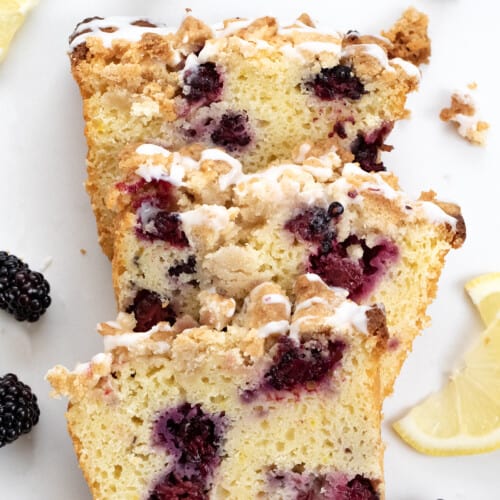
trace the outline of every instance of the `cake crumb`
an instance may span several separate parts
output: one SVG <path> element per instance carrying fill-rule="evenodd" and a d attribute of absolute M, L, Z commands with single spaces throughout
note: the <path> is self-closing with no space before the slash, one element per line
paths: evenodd
<path fill-rule="evenodd" d="M 382 31 L 382 36 L 388 39 L 393 44 L 388 52 L 389 58 L 394 58 L 398 57 L 417 65 L 428 63 L 431 53 L 431 41 L 427 33 L 429 20 L 427 15 L 412 7 L 404 11 L 402 15 L 388 31 Z"/>
<path fill-rule="evenodd" d="M 471 94 L 459 91 L 452 93 L 450 107 L 441 109 L 440 116 L 441 120 L 453 123 L 461 136 L 473 144 L 483 146 L 486 142 L 486 133 L 490 126 L 488 122 L 478 119 L 477 114 L 477 106 Z M 466 86 L 471 90 L 475 90 L 478 85 L 474 82 Z"/>
<path fill-rule="evenodd" d="M 86 255 L 87 253 L 86 249 L 82 248 L 80 250 L 81 255 Z"/>

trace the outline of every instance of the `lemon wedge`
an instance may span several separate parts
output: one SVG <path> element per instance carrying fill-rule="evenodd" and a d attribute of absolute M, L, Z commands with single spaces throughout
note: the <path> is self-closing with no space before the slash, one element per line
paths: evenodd
<path fill-rule="evenodd" d="M 31 8 L 38 3 L 38 0 L 0 0 L 0 62 L 5 58 L 12 39 L 19 28 L 23 23 L 26 15 Z"/>
<path fill-rule="evenodd" d="M 500 448 L 500 319 L 496 318 L 481 335 L 474 345 L 467 353 L 464 360 L 464 367 L 453 375 L 447 385 L 441 391 L 430 396 L 420 404 L 411 409 L 408 414 L 394 424 L 394 429 L 410 446 L 423 453 L 435 456 L 477 454 Z"/>
<path fill-rule="evenodd" d="M 484 322 L 487 325 L 491 324 L 500 311 L 500 272 L 484 274 L 473 279 L 466 284 L 465 288 L 469 295 L 472 301 L 477 307 Z"/>

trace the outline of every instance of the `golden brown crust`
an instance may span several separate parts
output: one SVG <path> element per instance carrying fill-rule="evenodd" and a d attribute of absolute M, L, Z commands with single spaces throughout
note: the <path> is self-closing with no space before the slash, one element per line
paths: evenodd
<path fill-rule="evenodd" d="M 456 226 L 454 232 L 453 238 L 451 242 L 453 248 L 460 248 L 466 240 L 466 225 L 459 206 L 453 203 L 446 202 L 442 202 L 438 200 L 435 200 L 434 203 L 444 210 L 447 213 L 456 219 Z"/>
<path fill-rule="evenodd" d="M 274 280 L 276 289 L 261 290 L 261 296 L 281 293 L 278 285 L 290 293 L 293 280 L 302 272 L 306 272 L 309 252 L 308 247 L 294 239 L 284 228 L 287 221 L 307 206 L 327 206 L 334 200 L 344 205 L 343 215 L 335 223 L 336 241 L 343 242 L 352 234 L 366 241 L 371 247 L 385 241 L 395 242 L 401 257 L 364 303 L 382 302 L 388 309 L 390 345 L 396 345 L 387 356 L 391 360 L 383 371 L 384 389 L 388 391 L 413 339 L 429 322 L 425 312 L 436 292 L 438 278 L 446 253 L 453 247 L 458 248 L 464 240 L 465 230 L 459 206 L 436 202 L 435 192 L 423 193 L 419 201 L 412 200 L 399 189 L 397 177 L 389 173 L 377 174 L 364 172 L 353 164 L 342 165 L 335 153 L 312 147 L 309 152 L 317 151 L 318 156 L 302 155 L 302 164 L 284 166 L 274 165 L 256 175 L 240 174 L 233 158 L 214 160 L 206 159 L 211 155 L 195 149 L 199 167 L 192 164 L 186 171 L 182 186 L 176 189 L 176 204 L 181 217 L 187 212 L 191 213 L 184 228 L 192 247 L 183 258 L 176 252 L 170 254 L 164 243 L 152 244 L 137 242 L 133 232 L 137 216 L 129 192 L 116 192 L 112 206 L 121 211 L 113 268 L 115 286 L 121 309 L 126 309 L 138 289 L 147 289 L 170 298 L 179 288 L 179 281 L 171 283 L 163 278 L 159 284 L 155 278 L 172 259 L 184 260 L 190 252 L 196 256 L 197 274 L 188 276 L 186 280 L 196 279 L 201 290 L 214 286 L 221 296 L 237 298 L 236 313 L 249 289 L 263 281 Z M 310 313 L 320 314 L 339 298 L 320 282 L 306 283 L 304 277 L 298 279 L 292 296 L 304 306 L 292 316 L 297 319 Z M 149 161 L 170 176 L 172 157 L 153 148 L 151 155 L 142 155 L 131 149 L 122 162 L 124 183 L 134 185 L 140 178 L 136 172 L 139 166 Z M 276 312 L 268 321 L 279 329 L 287 318 L 284 304 L 278 304 L 278 298 L 274 296 L 274 303 L 266 305 L 260 303 L 257 312 L 241 322 L 259 328 L 266 324 L 262 311 L 267 307 Z M 196 290 L 187 285 L 179 295 L 187 301 L 178 308 L 189 307 L 196 313 Z M 209 227 L 213 220 L 209 209 L 216 215 L 219 239 L 213 244 Z M 360 258 L 361 246 L 353 244 L 348 249 L 350 259 Z M 220 179 L 229 175 L 234 184 L 220 189 Z M 408 288 L 408 273 L 414 275 Z M 177 165 L 184 163 L 181 157 L 176 157 Z M 134 254 L 138 258 L 131 265 Z"/>
<path fill-rule="evenodd" d="M 108 352 L 94 356 L 90 362 L 78 365 L 72 373 L 59 364 L 48 372 L 47 378 L 53 389 L 52 396 L 66 395 L 74 402 L 79 401 L 95 388 L 102 388 L 106 394 L 106 381 L 114 366 L 141 357 L 157 356 L 175 360 L 185 357 L 186 364 L 180 370 L 194 370 L 199 360 L 207 356 L 213 349 L 220 348 L 232 359 L 237 350 L 242 358 L 263 356 L 271 346 L 266 347 L 265 340 L 268 334 L 261 334 L 261 328 L 273 322 L 283 320 L 289 325 L 280 333 L 285 336 L 295 323 L 306 316 L 311 318 L 307 331 L 309 335 L 313 334 L 330 335 L 335 332 L 343 335 L 357 330 L 355 321 L 344 321 L 339 325 L 328 322 L 339 308 L 347 304 L 354 315 L 359 319 L 366 316 L 367 330 L 363 335 L 384 337 L 385 317 L 383 310 L 379 306 L 368 307 L 358 305 L 346 298 L 344 293 L 331 289 L 316 275 L 298 276 L 295 288 L 295 298 L 286 294 L 277 284 L 270 282 L 262 283 L 253 289 L 246 298 L 245 308 L 240 313 L 228 315 L 226 322 L 213 325 L 200 325 L 195 322 L 186 322 L 186 318 L 181 318 L 172 326 L 162 322 L 147 332 L 134 332 L 135 320 L 131 314 L 120 313 L 116 321 L 101 323 L 97 330 L 103 337 Z M 215 300 L 204 300 L 204 306 L 208 315 L 219 316 L 221 302 L 228 302 L 227 298 L 218 296 Z M 313 303 L 299 311 L 298 307 L 313 297 L 322 300 L 320 307 Z M 296 311 L 291 319 L 291 310 L 295 305 Z"/>
<path fill-rule="evenodd" d="M 373 338 L 351 328 L 319 333 L 333 339 L 341 338 L 348 344 L 341 361 L 316 390 L 294 391 L 281 391 L 279 399 L 268 401 L 266 397 L 253 401 L 241 400 L 240 390 L 260 381 L 272 362 L 274 348 L 253 353 L 247 348 L 243 356 L 241 346 L 252 336 L 254 343 L 264 344 L 251 330 L 222 332 L 202 328 L 179 334 L 171 344 L 172 357 L 144 355 L 133 356 L 129 360 L 115 359 L 109 374 L 80 398 L 71 395 L 67 413 L 68 429 L 83 473 L 95 500 L 123 498 L 125 491 L 130 498 L 143 498 L 171 464 L 169 453 L 151 444 L 152 429 L 159 414 L 184 403 L 199 404 L 205 412 L 227 415 L 231 423 L 224 440 L 225 453 L 220 465 L 220 475 L 215 481 L 230 477 L 223 488 L 235 498 L 255 498 L 265 490 L 268 498 L 284 498 L 266 481 L 265 470 L 272 462 L 282 471 L 292 470 L 297 463 L 301 463 L 306 473 L 323 474 L 345 472 L 348 478 L 360 473 L 372 480 L 383 499 L 383 446 L 380 435 L 381 407 L 378 379 L 378 361 L 381 354 Z M 277 456 L 275 443 L 281 443 L 284 438 L 287 448 Z M 258 446 L 254 446 L 254 435 L 258 437 Z M 308 445 L 305 451 L 302 443 L 307 441 Z"/>
<path fill-rule="evenodd" d="M 462 215 L 460 206 L 454 203 L 441 201 L 436 198 L 436 194 L 433 190 L 421 193 L 420 200 L 432 202 L 439 207 L 446 213 L 456 220 L 454 228 L 449 227 L 450 243 L 454 249 L 460 248 L 466 240 L 466 226 L 465 221 Z"/>
<path fill-rule="evenodd" d="M 314 75 L 323 67 L 330 67 L 339 63 L 339 56 L 332 50 L 314 52 L 319 43 L 341 48 L 342 38 L 335 34 L 323 33 L 312 28 L 313 22 L 304 14 L 292 28 L 278 29 L 277 19 L 268 17 L 257 19 L 247 25 L 239 20 L 224 21 L 229 33 L 216 39 L 211 28 L 193 17 L 187 17 L 177 32 L 161 34 L 150 32 L 155 24 L 139 19 L 129 24 L 145 31 L 139 41 L 131 42 L 118 37 L 106 46 L 98 36 L 120 34 L 119 26 L 110 20 L 95 18 L 101 27 L 83 22 L 77 28 L 71 39 L 76 46 L 70 54 L 73 74 L 79 85 L 84 104 L 85 132 L 89 148 L 87 189 L 97 221 L 100 242 L 106 254 L 111 258 L 113 249 L 114 215 L 104 206 L 109 190 L 116 179 L 118 157 L 122 148 L 129 143 L 165 138 L 170 146 L 179 147 L 190 138 L 182 132 L 190 123 L 184 114 L 186 107 L 180 96 L 183 88 L 182 68 L 188 55 L 198 54 L 202 46 L 208 42 L 213 53 L 210 58 L 229 75 L 224 80 L 227 85 L 227 102 L 214 103 L 209 111 L 217 116 L 228 106 L 233 109 L 236 103 L 247 111 L 259 145 L 240 154 L 247 170 L 256 170 L 273 158 L 289 160 L 292 149 L 310 139 L 313 145 L 333 141 L 337 143 L 340 155 L 345 161 L 352 160 L 350 143 L 357 137 L 359 126 L 367 133 L 385 123 L 405 117 L 407 113 L 404 107 L 407 93 L 417 88 L 418 80 L 415 74 L 407 74 L 401 66 L 385 60 L 387 47 L 377 38 L 361 37 L 357 46 L 342 59 L 344 64 L 354 64 L 355 72 L 370 91 L 346 107 L 335 102 L 315 103 L 302 92 L 308 75 Z M 284 110 L 295 109 L 294 118 L 277 120 L 281 116 L 267 105 L 282 101 Z M 345 131 L 331 137 L 334 123 L 327 117 L 336 116 L 341 120 L 355 118 L 345 123 Z M 239 73 L 255 75 L 257 92 L 253 90 L 253 79 L 242 86 L 246 78 L 238 78 Z M 360 53 L 373 45 L 380 49 L 380 54 L 375 57 Z M 296 51 L 300 56 L 279 62 L 289 50 Z M 231 22 L 240 22 L 243 27 L 233 30 Z M 258 95 L 274 96 L 260 103 Z M 201 113 L 199 120 L 208 119 Z"/>

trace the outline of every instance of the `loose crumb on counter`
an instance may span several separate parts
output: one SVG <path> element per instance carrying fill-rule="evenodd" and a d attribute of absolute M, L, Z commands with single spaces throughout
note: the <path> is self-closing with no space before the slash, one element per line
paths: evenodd
<path fill-rule="evenodd" d="M 460 135 L 474 145 L 484 146 L 486 142 L 486 134 L 490 126 L 488 122 L 479 119 L 477 115 L 477 106 L 473 97 L 470 92 L 461 92 L 457 91 L 452 94 L 450 106 L 441 110 L 440 115 L 441 120 L 454 124 L 456 129 Z M 478 84 L 474 82 L 467 85 L 467 88 L 472 91 L 476 90 Z"/>

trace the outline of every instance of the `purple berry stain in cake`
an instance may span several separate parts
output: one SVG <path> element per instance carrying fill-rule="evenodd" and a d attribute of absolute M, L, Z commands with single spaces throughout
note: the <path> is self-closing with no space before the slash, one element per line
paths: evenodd
<path fill-rule="evenodd" d="M 222 115 L 211 134 L 211 139 L 214 144 L 223 148 L 229 152 L 236 151 L 248 145 L 251 141 L 251 135 L 248 129 L 248 116 L 246 112 L 238 113 L 228 111 Z"/>
<path fill-rule="evenodd" d="M 340 216 L 343 212 L 343 208 L 341 204 L 337 202 L 333 202 L 327 209 L 315 206 L 307 208 L 298 214 L 293 218 L 286 222 L 285 228 L 301 240 L 317 244 L 319 245 L 323 252 L 328 252 L 335 237 L 335 230 L 332 224 L 332 220 Z"/>
<path fill-rule="evenodd" d="M 227 424 L 224 412 L 217 414 L 206 413 L 199 404 L 184 403 L 179 406 L 169 409 L 159 416 L 155 424 L 154 435 L 154 443 L 165 448 L 175 460 L 179 467 L 189 474 L 198 474 L 205 477 L 220 464 L 219 450 L 221 446 L 225 429 Z"/>
<path fill-rule="evenodd" d="M 204 105 L 208 105 L 213 102 L 220 100 L 223 87 L 223 79 L 214 62 L 207 62 L 188 69 L 184 72 L 184 86 L 182 92 L 183 97 L 191 104 Z"/>
<path fill-rule="evenodd" d="M 299 389 L 313 390 L 325 380 L 339 364 L 346 348 L 345 342 L 341 340 L 321 339 L 308 339 L 297 342 L 286 336 L 280 336 L 277 341 L 276 350 L 271 365 L 264 375 L 263 380 L 256 388 L 246 390 L 241 393 L 241 399 L 247 403 L 253 401 L 261 392 L 270 395 L 276 391 L 294 391 Z"/>
<path fill-rule="evenodd" d="M 203 499 L 208 498 L 211 477 L 221 461 L 221 449 L 225 430 L 228 424 L 224 411 L 217 414 L 206 413 L 199 404 L 185 403 L 167 410 L 161 414 L 155 423 L 153 433 L 153 441 L 156 446 L 164 448 L 172 458 L 168 473 L 158 481 L 149 497 L 149 500 L 186 498 Z"/>
<path fill-rule="evenodd" d="M 148 500 L 208 500 L 208 496 L 204 482 L 199 481 L 197 478 L 191 480 L 186 477 L 180 476 L 172 472 L 171 472 L 158 483 L 148 497 Z"/>
<path fill-rule="evenodd" d="M 351 144 L 351 151 L 354 156 L 354 160 L 359 163 L 360 167 L 367 172 L 373 172 L 384 171 L 387 169 L 382 162 L 378 161 L 379 153 L 382 150 L 387 150 L 392 148 L 384 145 L 384 141 L 393 128 L 393 122 L 384 122 L 381 127 L 367 134 L 359 133 L 356 138 Z"/>
<path fill-rule="evenodd" d="M 271 468 L 268 474 L 268 480 L 270 487 L 274 492 L 277 490 L 285 490 L 291 493 L 293 490 L 293 500 L 379 500 L 380 497 L 376 490 L 372 481 L 361 475 L 357 474 L 354 478 L 349 480 L 347 474 L 336 472 L 329 474 L 315 474 L 311 473 L 287 471 L 288 472 L 277 471 Z"/>
<path fill-rule="evenodd" d="M 330 340 L 319 339 L 301 340 L 299 345 L 289 337 L 281 336 L 278 341 L 276 353 L 273 358 L 273 364 L 264 376 L 265 386 L 277 390 L 292 390 L 298 387 L 303 387 L 321 383 L 341 360 L 346 346 L 342 340 Z"/>
<path fill-rule="evenodd" d="M 164 241 L 177 248 L 185 248 L 189 246 L 188 240 L 182 229 L 182 222 L 178 213 L 175 212 L 176 205 L 175 188 L 170 182 L 154 180 L 146 184 L 141 185 L 141 190 L 133 199 L 132 206 L 136 211 L 137 218 L 136 233 L 138 237 L 149 241 L 160 240 Z M 136 193 L 135 188 L 131 193 Z"/>
<path fill-rule="evenodd" d="M 160 296 L 156 293 L 148 290 L 142 289 L 136 295 L 132 304 L 128 307 L 127 312 L 134 314 L 136 321 L 136 325 L 133 331 L 140 332 L 144 332 L 149 330 L 159 322 L 168 322 L 172 325 L 176 320 L 176 316 L 170 304 L 166 306 L 163 305 Z"/>
<path fill-rule="evenodd" d="M 116 188 L 122 193 L 135 194 L 139 192 L 143 188 L 146 183 L 146 181 L 142 178 L 132 183 L 120 182 L 116 184 Z"/>
<path fill-rule="evenodd" d="M 194 255 L 190 255 L 186 261 L 175 261 L 173 266 L 168 269 L 168 275 L 171 277 L 177 277 L 183 274 L 194 274 L 196 271 L 196 258 Z"/>
<path fill-rule="evenodd" d="M 146 211 L 142 211 L 140 215 L 140 223 L 139 230 L 140 234 L 148 239 L 155 240 L 162 240 L 177 248 L 185 248 L 189 246 L 188 240 L 182 228 L 182 222 L 179 214 L 155 209 L 147 206 Z"/>
<path fill-rule="evenodd" d="M 351 236 L 342 242 L 334 242 L 330 251 L 326 253 L 319 252 L 310 256 L 308 271 L 317 274 L 330 286 L 339 287 L 348 290 L 350 299 L 358 302 L 368 297 L 383 277 L 391 265 L 398 261 L 399 253 L 398 247 L 391 241 L 384 238 L 373 247 L 368 247 L 364 239 L 360 239 L 355 236 Z M 349 257 L 348 249 L 356 245 L 362 253 L 361 257 L 357 259 Z"/>
<path fill-rule="evenodd" d="M 155 199 L 144 200 L 137 212 L 137 220 L 136 233 L 138 237 L 151 241 L 158 240 L 164 241 L 177 248 L 181 249 L 189 246 L 189 242 L 182 228 L 182 221 L 178 213 L 164 210 L 158 207 Z"/>
<path fill-rule="evenodd" d="M 164 180 L 152 180 L 146 183 L 144 179 L 141 179 L 134 183 L 130 184 L 118 183 L 123 187 L 119 188 L 121 191 L 136 195 L 133 200 L 132 205 L 133 209 L 138 209 L 145 201 L 149 201 L 157 207 L 164 210 L 173 210 L 176 205 L 175 190 L 175 186 L 169 182 Z"/>
<path fill-rule="evenodd" d="M 322 100 L 329 101 L 347 98 L 353 100 L 359 100 L 365 92 L 364 87 L 359 78 L 354 73 L 351 67 L 344 65 L 338 65 L 330 68 L 323 68 L 314 78 L 314 79 L 306 84 L 307 88 L 311 89 L 317 97 Z"/>
<path fill-rule="evenodd" d="M 309 257 L 307 271 L 318 275 L 330 286 L 340 287 L 348 290 L 351 300 L 359 301 L 369 296 L 390 266 L 398 260 L 399 251 L 396 245 L 388 239 L 381 239 L 374 247 L 369 247 L 364 240 L 353 235 L 341 242 L 336 240 L 335 220 L 343 214 L 344 208 L 339 202 L 334 202 L 326 209 L 319 207 L 309 207 L 302 211 L 285 223 L 285 229 L 292 233 L 299 240 L 313 244 L 316 249 Z M 349 250 L 356 250 L 362 256 L 356 257 L 350 255 Z"/>

